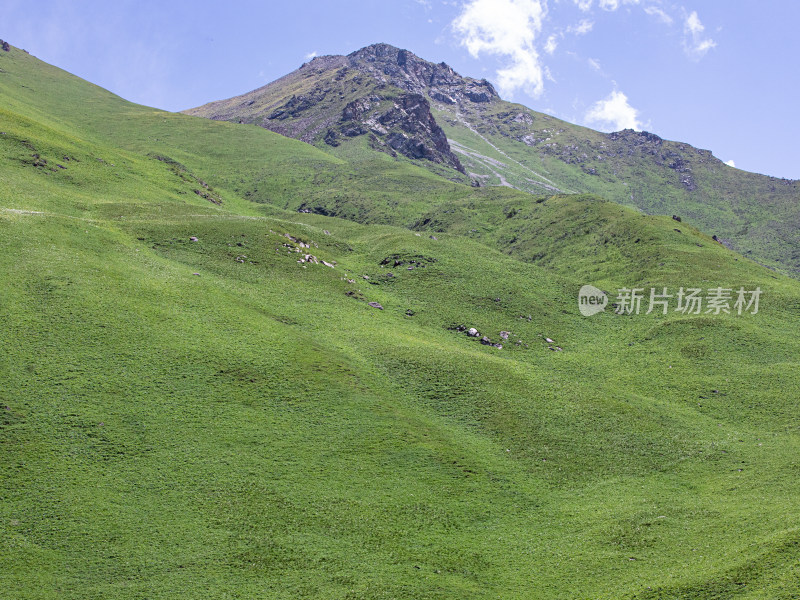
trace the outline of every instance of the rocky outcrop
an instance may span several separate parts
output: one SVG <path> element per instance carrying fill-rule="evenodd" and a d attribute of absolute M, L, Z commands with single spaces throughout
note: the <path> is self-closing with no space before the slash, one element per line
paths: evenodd
<path fill-rule="evenodd" d="M 345 139 L 370 134 L 370 141 L 373 148 L 396 156 L 398 153 L 412 159 L 423 159 L 449 166 L 462 173 L 464 169 L 456 155 L 452 152 L 446 135 L 431 113 L 429 103 L 421 94 L 410 93 L 392 97 L 370 96 L 357 99 L 347 104 L 342 111 L 341 120 L 326 131 L 324 138 L 325 143 L 331 146 L 337 146 Z"/>

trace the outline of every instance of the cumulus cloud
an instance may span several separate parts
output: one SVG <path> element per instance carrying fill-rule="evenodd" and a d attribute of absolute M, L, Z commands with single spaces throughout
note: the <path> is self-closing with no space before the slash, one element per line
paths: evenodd
<path fill-rule="evenodd" d="M 735 163 L 733 159 L 730 160 L 726 161 L 723 163 L 731 167 L 735 168 Z"/>
<path fill-rule="evenodd" d="M 544 0 L 472 0 L 465 4 L 461 13 L 453 22 L 454 31 L 461 36 L 461 42 L 473 57 L 477 58 L 483 53 L 498 55 L 507 59 L 508 65 L 497 72 L 497 84 L 501 91 L 510 94 L 519 88 L 537 98 L 543 92 L 544 72 L 535 47 L 535 41 L 541 32 L 547 9 Z"/>
<path fill-rule="evenodd" d="M 622 92 L 615 90 L 607 97 L 595 103 L 585 115 L 586 121 L 597 125 L 601 130 L 614 131 L 625 129 L 641 130 L 641 124 L 638 119 L 638 111 L 629 104 L 627 96 Z"/>
<path fill-rule="evenodd" d="M 704 56 L 711 49 L 717 46 L 715 41 L 710 38 L 705 38 L 703 35 L 705 28 L 701 22 L 696 11 L 692 11 L 686 18 L 684 24 L 684 49 L 689 57 L 698 60 Z"/>

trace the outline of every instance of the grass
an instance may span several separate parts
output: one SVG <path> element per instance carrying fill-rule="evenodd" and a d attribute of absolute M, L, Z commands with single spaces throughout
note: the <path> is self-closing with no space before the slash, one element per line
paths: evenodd
<path fill-rule="evenodd" d="M 798 343 L 796 331 L 800 285 L 722 247 L 691 227 L 634 211 L 590 196 L 533 197 L 511 190 L 476 190 L 445 181 L 405 163 L 347 161 L 260 129 L 164 113 L 129 104 L 15 50 L 1 56 L 0 171 L 0 344 L 0 598 L 790 598 L 798 596 Z M 759 315 L 579 316 L 575 296 L 584 282 L 612 289 L 626 285 L 760 286 L 764 293 Z M 474 327 L 495 341 L 512 332 L 502 350 L 484 345 L 453 328 Z M 194 192 L 201 180 L 223 200 L 218 206 Z M 342 217 L 296 212 L 304 204 Z M 307 253 L 336 267 L 297 261 Z M 544 337 L 553 338 L 564 351 L 552 352 Z"/>

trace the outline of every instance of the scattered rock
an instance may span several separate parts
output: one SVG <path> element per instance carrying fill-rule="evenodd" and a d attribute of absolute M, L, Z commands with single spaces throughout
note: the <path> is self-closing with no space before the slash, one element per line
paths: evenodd
<path fill-rule="evenodd" d="M 506 331 L 501 331 L 500 333 L 500 337 L 505 340 L 506 340 L 509 338 L 510 334 L 510 332 Z"/>
<path fill-rule="evenodd" d="M 428 237 L 433 240 L 436 241 L 439 239 L 435 236 L 432 235 Z"/>
<path fill-rule="evenodd" d="M 468 335 L 472 337 L 479 337 L 480 334 L 479 334 L 478 330 L 474 328 L 470 328 L 467 332 Z"/>
<path fill-rule="evenodd" d="M 371 307 L 376 308 L 380 310 L 384 310 L 383 306 L 379 303 L 377 302 L 370 302 L 367 304 Z"/>
<path fill-rule="evenodd" d="M 548 337 L 545 337 L 545 340 L 546 342 L 551 344 L 555 341 Z"/>
<path fill-rule="evenodd" d="M 678 222 L 682 222 L 682 220 L 680 216 L 674 215 L 673 214 L 672 219 Z"/>
<path fill-rule="evenodd" d="M 327 230 L 323 230 L 323 233 L 326 235 L 331 235 L 331 233 Z"/>
<path fill-rule="evenodd" d="M 486 336 L 483 336 L 480 341 L 482 345 L 492 345 L 492 343 L 490 339 Z"/>
<path fill-rule="evenodd" d="M 198 276 L 200 276 L 200 273 L 195 272 L 194 274 L 193 272 L 193 275 Z"/>
<path fill-rule="evenodd" d="M 331 268 L 335 268 L 335 265 L 323 260 L 322 259 L 321 263 L 326 266 Z"/>
<path fill-rule="evenodd" d="M 362 275 L 362 277 L 364 280 L 368 280 L 371 278 L 367 275 Z"/>
<path fill-rule="evenodd" d="M 193 236 L 189 238 L 191 242 L 196 242 L 200 240 L 197 237 Z"/>

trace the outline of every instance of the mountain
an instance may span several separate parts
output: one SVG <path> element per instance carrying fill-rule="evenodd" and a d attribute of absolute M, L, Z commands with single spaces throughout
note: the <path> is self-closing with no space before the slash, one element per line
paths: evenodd
<path fill-rule="evenodd" d="M 800 480 L 798 474 L 800 367 L 800 282 L 744 259 L 689 224 L 641 212 L 588 194 L 535 196 L 506 187 L 477 187 L 450 181 L 386 152 L 348 153 L 345 142 L 330 153 L 261 128 L 191 117 L 134 104 L 11 47 L 0 53 L 0 579 L 0 596 L 17 599 L 374 598 L 790 598 L 800 596 Z M 615 295 L 618 288 L 740 287 L 764 292 L 758 314 L 614 313 L 581 317 L 576 296 L 585 283 Z"/>
<path fill-rule="evenodd" d="M 352 158 L 369 149 L 409 158 L 449 179 L 484 186 L 509 186 L 535 194 L 563 193 L 592 193 L 651 214 L 678 215 L 719 239 L 729 247 L 776 270 L 800 276 L 800 182 L 750 173 L 729 167 L 706 150 L 662 139 L 651 133 L 628 130 L 607 134 L 572 124 L 501 99 L 489 82 L 460 76 L 444 63 L 429 63 L 409 51 L 378 43 L 346 56 L 317 57 L 294 72 L 253 92 L 185 111 L 193 115 L 248 124 L 254 124 Z"/>

